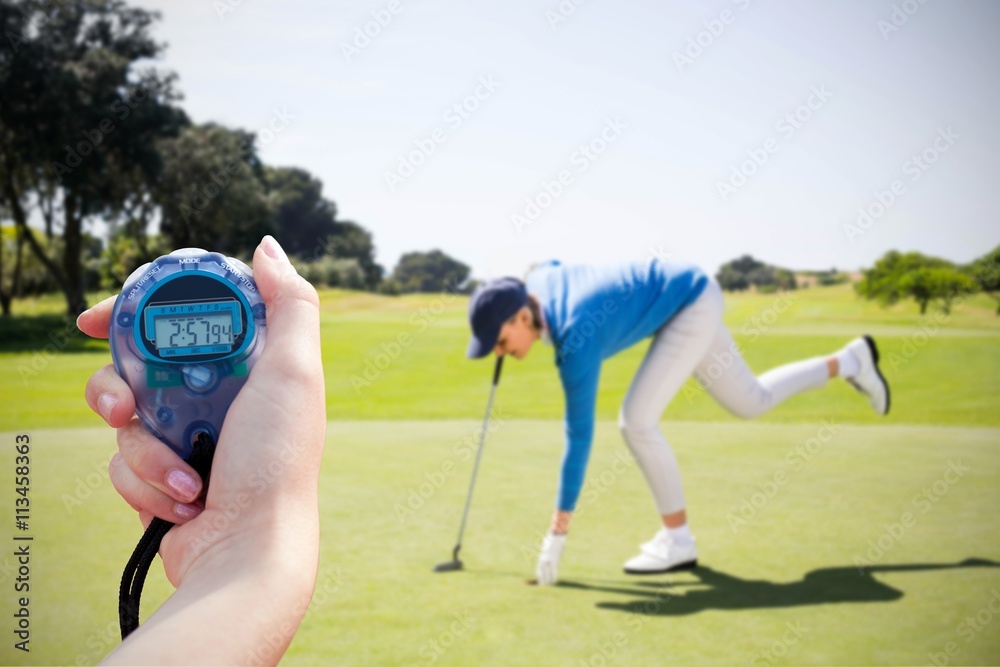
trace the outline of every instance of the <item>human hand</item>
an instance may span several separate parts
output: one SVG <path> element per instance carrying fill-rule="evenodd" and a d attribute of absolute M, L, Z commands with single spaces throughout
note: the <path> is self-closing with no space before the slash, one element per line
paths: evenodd
<path fill-rule="evenodd" d="M 553 585 L 557 582 L 559 561 L 565 544 L 566 535 L 549 533 L 543 540 L 536 570 L 537 585 Z"/>
<path fill-rule="evenodd" d="M 297 274 L 278 244 L 267 236 L 254 253 L 254 278 L 267 307 L 267 342 L 261 356 L 227 414 L 217 445 L 208 493 L 201 505 L 202 480 L 174 451 L 150 434 L 134 415 L 135 401 L 129 388 L 110 365 L 98 370 L 87 383 L 86 402 L 116 430 L 119 449 L 108 466 L 112 483 L 126 501 L 138 512 L 145 527 L 155 515 L 177 524 L 163 539 L 160 552 L 168 579 L 178 588 L 197 568 L 261 567 L 279 562 L 290 574 L 289 589 L 312 591 L 318 556 L 318 477 L 326 431 L 325 390 L 320 351 L 318 299 L 315 289 Z M 84 312 L 78 319 L 79 328 L 90 336 L 107 338 L 113 297 Z"/>

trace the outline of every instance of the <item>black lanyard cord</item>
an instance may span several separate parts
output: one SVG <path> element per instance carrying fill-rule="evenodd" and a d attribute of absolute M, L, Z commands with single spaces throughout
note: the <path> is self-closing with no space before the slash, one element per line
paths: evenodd
<path fill-rule="evenodd" d="M 175 524 L 171 522 L 155 517 L 148 526 L 136 547 L 123 573 L 119 593 L 119 617 L 122 641 L 139 626 L 140 597 L 149 568 L 157 553 L 162 539 Z M 195 440 L 193 451 L 187 461 L 204 480 L 203 495 L 207 490 L 210 470 L 215 450 L 215 443 L 209 435 L 202 431 Z"/>

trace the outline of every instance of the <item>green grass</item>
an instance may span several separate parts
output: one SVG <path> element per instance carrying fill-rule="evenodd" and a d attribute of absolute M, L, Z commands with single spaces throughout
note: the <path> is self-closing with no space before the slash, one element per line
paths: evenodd
<path fill-rule="evenodd" d="M 677 423 L 666 426 L 682 467 L 703 567 L 693 573 L 635 579 L 621 574 L 620 566 L 656 528 L 656 515 L 637 466 L 614 463 L 625 451 L 613 422 L 600 422 L 588 481 L 564 556 L 561 586 L 549 589 L 525 586 L 554 495 L 561 425 L 553 420 L 507 419 L 490 435 L 463 548 L 464 573 L 432 574 L 433 564 L 449 559 L 472 464 L 464 446 L 478 426 L 477 420 L 332 422 L 321 477 L 322 556 L 317 596 L 284 664 L 429 664 L 434 639 L 453 644 L 433 664 L 452 665 L 491 664 L 928 664 L 930 654 L 955 641 L 962 664 L 995 664 L 1000 658 L 1000 622 L 987 609 L 995 590 L 1000 592 L 1000 537 L 996 529 L 1000 482 L 999 430 L 982 428 L 842 426 L 806 460 L 793 453 L 818 434 L 815 425 Z M 9 640 L 0 648 L 0 664 L 93 664 L 117 644 L 116 597 L 121 570 L 139 536 L 139 522 L 117 497 L 104 472 L 115 441 L 106 429 L 33 431 L 32 654 L 14 656 Z M 171 592 L 155 564 L 144 595 L 144 618 Z M 970 637 L 960 624 L 985 608 L 992 621 Z M 953 484 L 936 488 L 953 461 L 969 469 Z M 780 471 L 786 474 L 770 499 L 753 495 Z M 914 518 L 897 538 L 885 532 L 907 512 Z M 451 643 L 450 627 L 457 615 L 471 622 Z M 757 505 L 744 524 L 734 523 L 745 501 Z M 3 616 L 11 602 L 9 575 L 3 574 Z M 802 635 L 795 644 L 783 644 L 790 623 Z M 960 565 L 968 559 L 986 559 L 996 564 Z M 0 571 L 9 573 L 10 555 L 0 558 Z M 915 498 L 929 488 L 933 505 Z M 867 553 L 882 538 L 885 553 Z M 616 656 L 601 663 L 601 649 Z M 767 662 L 765 650 L 783 654 Z"/>
<path fill-rule="evenodd" d="M 786 302 L 776 295 L 727 295 L 726 320 L 751 367 L 759 372 L 788 361 L 829 353 L 862 332 L 875 334 L 885 359 L 884 368 L 893 390 L 893 411 L 888 421 L 876 417 L 851 389 L 839 382 L 825 391 L 799 396 L 761 419 L 768 422 L 810 422 L 833 416 L 854 423 L 892 423 L 1000 426 L 1000 414 L 995 397 L 1000 393 L 1000 319 L 994 315 L 994 301 L 980 295 L 958 306 L 952 315 L 942 319 L 935 313 L 921 317 L 912 302 L 885 309 L 856 298 L 848 285 L 794 292 Z M 327 289 L 321 294 L 324 362 L 329 418 L 355 420 L 477 418 L 482 412 L 492 364 L 464 359 L 468 335 L 465 297 L 424 295 L 396 298 Z M 56 340 L 38 335 L 33 345 L 13 335 L 11 327 L 25 325 L 0 322 L 0 375 L 6 379 L 0 390 L 0 430 L 14 430 L 38 426 L 73 427 L 98 424 L 81 399 L 87 376 L 110 359 L 105 342 L 87 341 L 81 334 Z M 499 397 L 505 409 L 520 418 L 559 419 L 563 401 L 550 349 L 539 344 L 525 363 L 507 362 Z M 614 420 L 625 391 L 646 349 L 644 342 L 604 364 L 597 417 Z M 733 420 L 691 381 L 666 413 L 667 420 L 726 421 Z M 50 318 L 63 306 L 52 297 L 17 306 L 35 317 Z"/>
<path fill-rule="evenodd" d="M 780 363 L 832 351 L 862 331 L 876 334 L 893 391 L 893 414 L 879 419 L 844 382 L 797 397 L 755 422 L 736 421 L 690 383 L 667 411 L 663 427 L 680 460 L 702 567 L 693 573 L 638 579 L 621 575 L 621 565 L 656 528 L 655 510 L 637 467 L 614 462 L 627 452 L 614 424 L 618 406 L 644 350 L 643 344 L 611 360 L 603 370 L 594 453 L 561 570 L 564 585 L 549 589 L 526 586 L 554 498 L 562 443 L 562 400 L 549 349 L 539 348 L 523 363 L 508 361 L 496 401 L 501 423 L 489 438 L 463 550 L 466 572 L 432 575 L 431 566 L 449 558 L 471 470 L 471 451 L 487 394 L 492 363 L 466 361 L 465 299 L 436 296 L 387 297 L 338 291 L 321 293 L 324 361 L 330 429 L 321 477 L 322 555 L 317 595 L 285 664 L 631 664 L 928 664 L 953 641 L 952 665 L 1000 663 L 1000 622 L 987 607 L 1000 587 L 1000 409 L 1000 323 L 993 300 L 976 296 L 943 321 L 917 314 L 912 303 L 887 309 L 856 299 L 847 286 L 802 291 L 785 304 L 773 295 L 727 295 L 726 319 L 752 368 L 761 371 Z M 17 432 L 32 436 L 32 654 L 15 654 L 8 639 L 0 650 L 2 664 L 94 664 L 118 643 L 115 599 L 121 571 L 139 536 L 139 524 L 107 480 L 107 462 L 115 448 L 114 436 L 83 404 L 83 388 L 91 372 L 110 361 L 106 344 L 74 335 L 50 339 L 46 331 L 61 324 L 59 299 L 45 298 L 14 305 L 25 317 L 0 322 L 0 440 L 9 449 Z M 0 557 L 0 615 L 10 619 L 13 602 L 10 554 Z M 144 617 L 171 591 L 156 565 L 144 594 Z M 952 462 L 969 469 L 951 485 L 941 481 Z M 823 419 L 837 429 L 824 443 L 817 439 Z M 457 615 L 469 623 L 459 636 L 448 635 Z M 5 507 L 13 507 L 13 488 L 0 484 Z M 431 646 L 435 639 L 451 645 L 439 656 Z M 975 631 L 964 619 L 978 615 L 983 628 Z M 902 534 L 895 525 L 911 513 Z M 886 552 L 869 552 L 881 540 Z"/>

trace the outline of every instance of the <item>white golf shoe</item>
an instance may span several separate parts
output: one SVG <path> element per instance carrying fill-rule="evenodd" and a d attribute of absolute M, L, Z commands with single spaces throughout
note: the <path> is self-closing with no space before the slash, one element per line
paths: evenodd
<path fill-rule="evenodd" d="M 878 414 L 883 415 L 888 413 L 890 406 L 890 394 L 888 385 L 878 368 L 879 354 L 874 341 L 870 336 L 865 335 L 850 342 L 846 347 L 860 361 L 860 369 L 855 375 L 845 378 L 855 389 L 867 397 L 872 407 Z"/>
<path fill-rule="evenodd" d="M 627 561 L 623 567 L 626 574 L 657 574 L 677 570 L 694 568 L 697 564 L 697 551 L 694 539 L 686 544 L 673 543 L 665 527 L 660 529 L 651 541 L 644 544 L 640 547 L 640 554 Z"/>

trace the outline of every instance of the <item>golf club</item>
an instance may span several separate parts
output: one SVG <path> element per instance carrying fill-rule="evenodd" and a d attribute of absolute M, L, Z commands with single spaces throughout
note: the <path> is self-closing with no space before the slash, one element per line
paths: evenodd
<path fill-rule="evenodd" d="M 497 359 L 491 388 L 478 447 L 472 475 L 463 513 L 457 541 L 452 554 L 452 560 L 440 563 L 434 567 L 434 572 L 444 572 L 460 570 L 464 567 L 461 561 L 458 557 L 461 545 L 473 491 L 486 434 L 489 423 L 492 406 L 504 358 L 501 354 Z"/>

